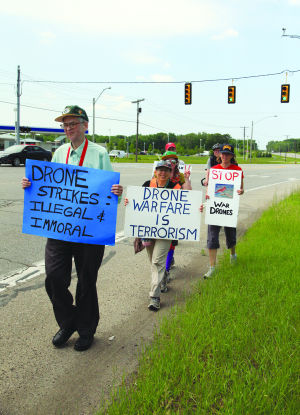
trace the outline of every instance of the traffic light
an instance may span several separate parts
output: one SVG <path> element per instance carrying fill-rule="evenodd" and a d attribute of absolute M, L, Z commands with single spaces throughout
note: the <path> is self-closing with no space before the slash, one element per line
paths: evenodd
<path fill-rule="evenodd" d="M 192 84 L 190 83 L 185 83 L 185 105 L 191 105 L 192 101 Z"/>
<path fill-rule="evenodd" d="M 229 86 L 228 89 L 228 102 L 229 104 L 233 104 L 236 103 L 236 87 L 234 86 Z"/>
<path fill-rule="evenodd" d="M 287 103 L 289 102 L 290 88 L 290 84 L 284 84 L 282 85 L 281 86 L 281 103 Z"/>

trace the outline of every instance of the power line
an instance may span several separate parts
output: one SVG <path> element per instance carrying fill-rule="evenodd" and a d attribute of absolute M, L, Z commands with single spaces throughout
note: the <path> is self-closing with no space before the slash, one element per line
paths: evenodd
<path fill-rule="evenodd" d="M 32 106 L 23 104 L 20 105 L 20 106 L 33 109 L 41 110 L 58 113 L 61 113 L 61 111 L 59 111 L 47 108 L 37 107 Z M 134 123 L 137 121 L 132 120 L 128 120 L 112 118 L 108 117 L 101 117 L 97 116 L 99 117 L 94 117 L 98 119 L 103 119 L 112 121 L 125 122 L 130 123 Z M 162 131 L 167 131 L 141 122 L 140 124 Z M 0 103 L 4 103 L 13 105 L 17 105 L 13 102 L 5 101 L 0 100 Z"/>
<path fill-rule="evenodd" d="M 42 110 L 54 112 L 59 113 L 61 113 L 61 111 L 54 110 L 46 108 L 36 107 L 28 105 L 22 104 L 20 106 L 29 108 Z M 4 101 L 0 100 L 0 103 L 4 103 L 13 105 L 17 105 L 16 104 L 15 102 Z"/>
<path fill-rule="evenodd" d="M 181 84 L 187 82 L 185 81 L 64 81 L 42 80 L 23 80 L 23 82 L 36 83 L 41 83 L 64 84 Z M 240 76 L 236 76 L 238 77 L 233 76 L 226 78 L 207 79 L 201 80 L 191 80 L 190 83 L 201 83 L 210 82 L 227 81 L 256 78 L 263 77 L 277 76 L 286 73 L 295 73 L 300 72 L 300 68 L 296 70 L 284 70 L 280 72 L 263 74 L 256 75 Z"/>

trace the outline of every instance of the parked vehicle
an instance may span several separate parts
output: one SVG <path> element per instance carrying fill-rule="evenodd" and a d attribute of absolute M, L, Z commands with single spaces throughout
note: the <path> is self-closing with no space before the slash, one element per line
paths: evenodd
<path fill-rule="evenodd" d="M 29 159 L 45 161 L 51 161 L 52 157 L 52 153 L 46 150 L 41 147 L 34 145 L 14 145 L 9 147 L 3 151 L 0 151 L 0 164 L 10 164 L 13 166 L 17 167 L 26 162 L 26 159 Z"/>
<path fill-rule="evenodd" d="M 126 155 L 125 151 L 119 150 L 113 150 L 111 151 L 110 151 L 109 155 L 110 157 L 119 158 L 124 158 Z"/>

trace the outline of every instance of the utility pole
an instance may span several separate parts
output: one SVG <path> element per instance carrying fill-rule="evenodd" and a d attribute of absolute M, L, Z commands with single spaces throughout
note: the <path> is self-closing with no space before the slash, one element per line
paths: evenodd
<path fill-rule="evenodd" d="M 288 139 L 289 135 L 284 135 L 286 136 L 287 144 L 286 142 L 285 153 L 285 161 L 286 163 L 287 153 L 288 151 L 289 153 L 289 148 Z"/>
<path fill-rule="evenodd" d="M 145 100 L 146 99 L 138 99 L 140 100 L 132 101 L 132 103 L 137 103 L 137 124 L 136 141 L 136 160 L 134 161 L 138 162 L 138 154 L 137 156 L 138 150 L 138 142 L 139 126 L 139 115 L 142 111 L 143 110 L 139 107 L 139 103 Z"/>
<path fill-rule="evenodd" d="M 243 129 L 243 160 L 245 160 L 245 138 L 246 128 L 249 128 L 245 126 L 241 127 L 239 127 Z"/>
<path fill-rule="evenodd" d="M 16 140 L 17 144 L 20 144 L 20 98 L 21 94 L 20 87 L 20 66 L 18 66 L 17 73 L 17 117 L 15 129 L 16 136 Z"/>
<path fill-rule="evenodd" d="M 246 149 L 247 157 L 247 161 L 249 158 L 249 146 L 248 148 L 249 140 L 249 136 L 247 136 L 247 145 Z"/>
<path fill-rule="evenodd" d="M 250 164 L 252 161 L 252 147 L 253 131 L 253 126 L 254 122 L 252 121 L 251 127 L 251 131 L 250 144 Z"/>

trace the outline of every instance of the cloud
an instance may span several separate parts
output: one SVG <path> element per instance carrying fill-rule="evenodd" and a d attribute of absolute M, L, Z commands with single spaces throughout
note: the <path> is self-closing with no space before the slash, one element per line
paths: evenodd
<path fill-rule="evenodd" d="M 153 55 L 148 54 L 144 52 L 136 51 L 134 52 L 126 52 L 124 55 L 126 59 L 136 64 L 155 64 L 159 62 L 160 60 L 159 58 Z"/>
<path fill-rule="evenodd" d="M 43 7 L 40 7 L 40 0 L 27 0 L 23 2 L 16 0 L 11 0 L 1 5 L 1 13 L 23 17 L 25 19 L 42 23 L 58 24 L 63 28 L 77 32 L 79 37 L 81 32 L 94 33 L 101 35 L 118 36 L 149 36 L 154 37 L 199 34 L 206 30 L 210 31 L 218 26 L 222 25 L 228 13 L 222 2 L 215 0 L 208 2 L 204 0 L 153 0 L 149 1 L 141 0 L 94 0 L 86 0 L 83 7 L 82 0 L 53 0 L 43 3 Z"/>
<path fill-rule="evenodd" d="M 127 108 L 131 108 L 131 102 L 129 98 L 127 98 L 123 95 L 107 95 L 103 101 L 99 102 L 100 101 L 97 102 L 96 107 L 97 108 L 101 111 L 110 111 L 112 110 L 118 112 L 118 111 L 123 112 L 123 111 L 129 109 Z"/>
<path fill-rule="evenodd" d="M 163 67 L 165 69 L 169 69 L 171 66 L 172 65 L 168 62 L 164 62 Z"/>
<path fill-rule="evenodd" d="M 238 36 L 238 32 L 234 29 L 228 29 L 223 32 L 217 35 L 212 36 L 212 40 L 223 40 L 227 38 L 233 37 L 237 37 Z"/>
<path fill-rule="evenodd" d="M 151 81 L 160 82 L 170 82 L 174 81 L 174 78 L 172 76 L 163 74 L 152 74 L 150 77 Z"/>
<path fill-rule="evenodd" d="M 171 82 L 176 80 L 170 75 L 162 74 L 153 74 L 148 77 L 142 76 L 136 76 L 136 80 L 142 82 Z"/>
<path fill-rule="evenodd" d="M 128 51 L 123 54 L 124 57 L 130 62 L 136 65 L 157 65 L 161 67 L 162 69 L 166 70 L 170 69 L 171 66 L 169 62 L 165 61 L 161 58 L 152 54 L 149 54 L 144 51 Z"/>
<path fill-rule="evenodd" d="M 54 33 L 50 32 L 43 32 L 39 34 L 40 38 L 40 40 L 39 40 L 41 44 L 46 45 L 52 44 L 55 40 L 56 39 L 56 35 Z"/>

